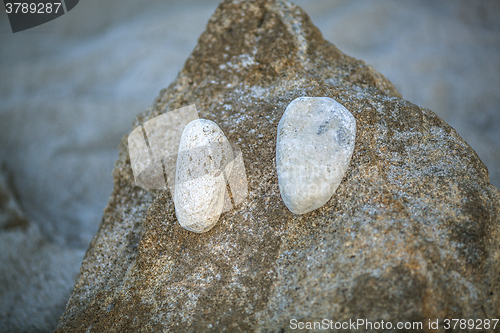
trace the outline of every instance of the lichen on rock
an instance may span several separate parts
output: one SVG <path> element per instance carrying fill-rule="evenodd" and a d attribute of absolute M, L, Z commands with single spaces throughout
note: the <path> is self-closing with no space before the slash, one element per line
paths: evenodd
<path fill-rule="evenodd" d="M 452 318 L 498 318 L 500 314 L 500 232 L 500 193 L 489 181 L 487 169 L 467 143 L 449 126 L 432 112 L 404 100 L 389 81 L 364 62 L 347 56 L 325 40 L 303 11 L 289 2 L 277 0 L 238 1 L 228 0 L 220 4 L 177 78 L 136 121 L 135 126 L 170 110 L 195 103 L 201 118 L 215 121 L 231 142 L 237 143 L 244 157 L 249 196 L 233 210 L 222 214 L 216 226 L 205 234 L 192 233 L 178 226 L 171 195 L 168 190 L 145 191 L 135 186 L 127 150 L 127 139 L 122 141 L 114 173 L 115 186 L 98 231 L 87 252 L 71 297 L 56 332 L 145 331 L 247 331 L 276 332 L 289 330 L 292 317 L 302 322 L 326 319 L 337 321 L 361 318 L 397 322 Z M 276 128 L 285 108 L 294 99 L 302 96 L 324 96 L 333 98 L 351 111 L 357 123 L 356 143 L 350 165 L 335 195 L 321 208 L 300 216 L 289 212 L 280 197 L 275 164 Z"/>

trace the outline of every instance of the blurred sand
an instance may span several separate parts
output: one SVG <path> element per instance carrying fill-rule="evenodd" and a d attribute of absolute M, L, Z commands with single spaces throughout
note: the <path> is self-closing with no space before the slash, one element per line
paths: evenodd
<path fill-rule="evenodd" d="M 0 15 L 0 163 L 31 223 L 27 230 L 0 230 L 0 330 L 33 331 L 52 331 L 68 298 L 86 248 L 96 231 L 113 186 L 111 174 L 121 138 L 130 132 L 133 119 L 151 103 L 160 90 L 172 82 L 195 44 L 219 1 L 83 0 L 70 12 L 56 20 L 26 31 L 12 34 L 5 12 Z M 491 182 L 500 188 L 500 3 L 496 0 L 471 2 L 464 0 L 435 1 L 363 0 L 355 1 L 301 0 L 296 2 L 306 10 L 327 39 L 345 53 L 368 62 L 392 81 L 405 99 L 434 111 L 453 127 L 475 150 L 489 169 Z"/>

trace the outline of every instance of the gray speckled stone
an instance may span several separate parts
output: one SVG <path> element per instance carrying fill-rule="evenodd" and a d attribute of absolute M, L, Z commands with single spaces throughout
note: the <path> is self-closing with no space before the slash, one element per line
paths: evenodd
<path fill-rule="evenodd" d="M 190 122 L 183 131 L 180 142 L 176 168 L 174 198 L 174 202 L 177 219 L 182 227 L 193 232 L 202 233 L 211 229 L 217 222 L 229 197 L 226 188 L 226 180 L 231 172 L 234 158 L 232 149 L 222 130 L 212 121 L 204 119 L 198 119 Z"/>
<path fill-rule="evenodd" d="M 299 97 L 291 102 L 287 107 L 278 125 L 276 156 L 277 173 L 280 192 L 286 206 L 295 214 L 304 214 L 323 206 L 331 197 L 339 185 L 347 169 L 354 149 L 356 128 L 355 118 L 343 105 L 328 97 Z"/>

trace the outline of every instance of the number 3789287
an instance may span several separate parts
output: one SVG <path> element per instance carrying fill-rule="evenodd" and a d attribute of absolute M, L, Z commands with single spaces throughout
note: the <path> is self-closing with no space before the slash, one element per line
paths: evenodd
<path fill-rule="evenodd" d="M 5 3 L 6 9 L 7 14 L 16 13 L 23 13 L 25 14 L 30 13 L 34 14 L 35 13 L 43 14 L 58 13 L 59 9 L 60 9 L 61 3 Z"/>

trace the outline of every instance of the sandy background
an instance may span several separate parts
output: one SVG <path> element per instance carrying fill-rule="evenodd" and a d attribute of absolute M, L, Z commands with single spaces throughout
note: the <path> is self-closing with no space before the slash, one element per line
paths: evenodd
<path fill-rule="evenodd" d="M 121 138 L 132 130 L 131 124 L 136 115 L 147 107 L 162 89 L 172 81 L 195 45 L 218 1 L 82 0 L 73 10 L 56 20 L 26 31 L 12 34 L 5 12 L 0 12 L 0 175 L 30 222 L 26 228 L 0 229 L 0 331 L 52 331 L 64 309 L 85 251 L 97 229 L 113 185 L 111 174 Z M 459 1 L 361 0 L 355 1 L 301 0 L 295 2 L 303 7 L 327 39 L 344 52 L 370 64 L 392 81 L 405 99 L 434 111 L 457 130 L 487 165 L 492 183 L 500 188 L 500 3 L 496 1 Z"/>

